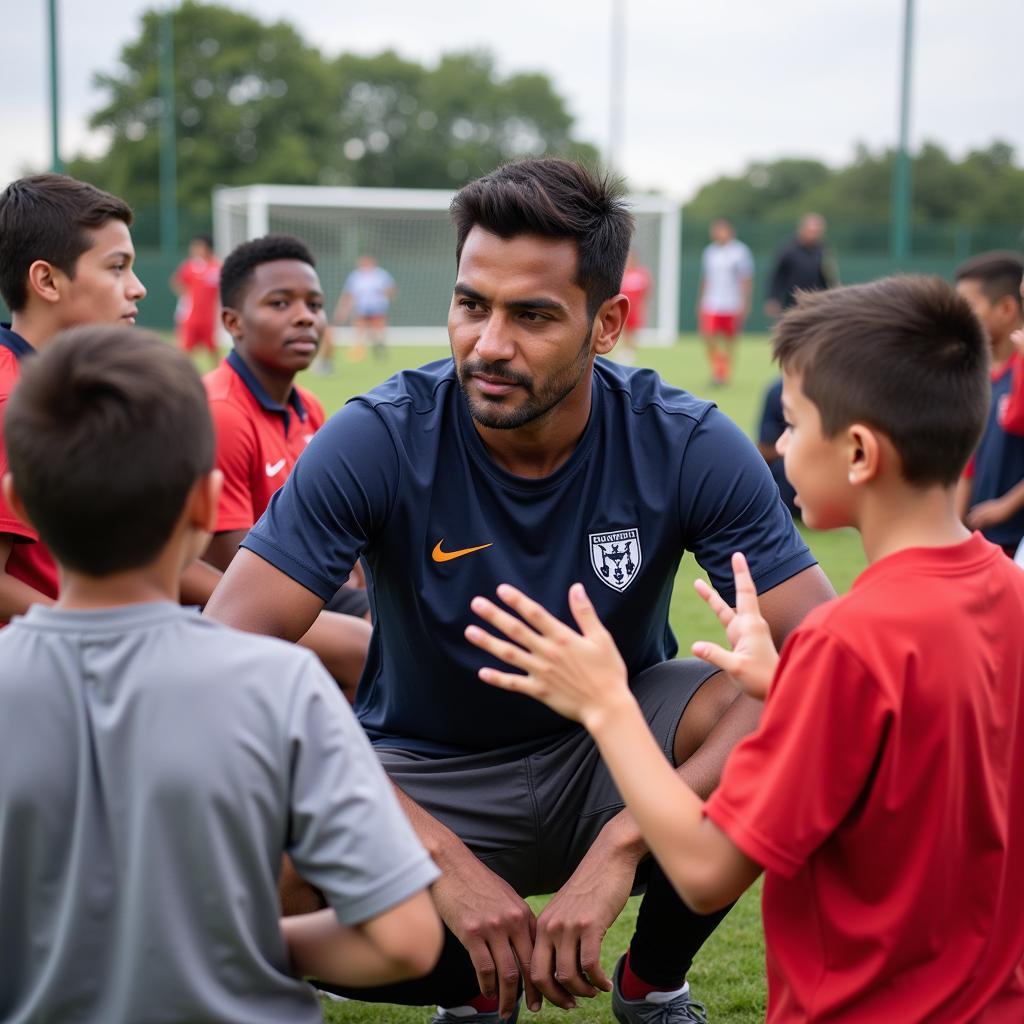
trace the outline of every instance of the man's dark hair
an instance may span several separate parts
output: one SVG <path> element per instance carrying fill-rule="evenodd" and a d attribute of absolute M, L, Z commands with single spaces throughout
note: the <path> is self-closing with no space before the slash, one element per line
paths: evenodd
<path fill-rule="evenodd" d="M 1024 276 L 1024 258 L 1018 253 L 1011 251 L 991 251 L 977 255 L 959 265 L 955 272 L 955 281 L 968 280 L 976 281 L 989 302 L 994 303 L 1007 296 L 1012 297 L 1019 308 L 1024 308 L 1021 295 L 1021 283 Z"/>
<path fill-rule="evenodd" d="M 26 307 L 28 300 L 27 278 L 30 266 L 37 260 L 44 260 L 73 278 L 78 258 L 94 244 L 88 231 L 99 228 L 112 219 L 118 219 L 130 226 L 133 219 L 132 211 L 124 201 L 89 184 L 64 175 L 40 174 L 13 181 L 0 195 L 0 293 L 11 311 L 18 312 Z"/>
<path fill-rule="evenodd" d="M 213 247 L 213 239 L 211 235 L 207 233 L 199 233 L 192 236 L 191 241 L 201 243 L 212 251 Z"/>
<path fill-rule="evenodd" d="M 250 283 L 254 269 L 265 263 L 281 260 L 295 260 L 306 263 L 315 268 L 315 259 L 306 244 L 296 237 L 282 234 L 271 234 L 238 245 L 225 259 L 220 271 L 220 290 L 221 302 L 224 307 L 238 308 Z"/>
<path fill-rule="evenodd" d="M 475 225 L 504 239 L 530 234 L 552 239 L 567 239 L 575 242 L 578 255 L 575 282 L 586 292 L 588 315 L 593 318 L 601 304 L 619 292 L 635 223 L 625 200 L 621 181 L 608 175 L 598 176 L 576 163 L 560 159 L 528 159 L 510 163 L 466 185 L 454 198 L 450 209 L 457 233 L 456 256 L 459 262 L 468 233 Z"/>
<path fill-rule="evenodd" d="M 878 429 L 890 439 L 901 457 L 903 477 L 912 485 L 955 484 L 981 434 L 987 414 L 990 391 L 988 372 L 989 347 L 983 330 L 967 302 L 939 277 L 896 276 L 861 285 L 798 294 L 797 303 L 779 320 L 772 348 L 782 370 L 800 376 L 803 393 L 818 407 L 824 435 L 830 438 L 857 421 Z"/>
<path fill-rule="evenodd" d="M 5 426 L 8 459 L 15 486 L 40 537 L 64 567 L 95 577 L 140 568 L 151 562 L 170 538 L 191 487 L 214 466 L 214 435 L 205 389 L 190 359 L 152 334 L 120 326 L 89 326 L 61 332 L 40 355 L 24 361 L 21 378 L 8 403 Z"/>

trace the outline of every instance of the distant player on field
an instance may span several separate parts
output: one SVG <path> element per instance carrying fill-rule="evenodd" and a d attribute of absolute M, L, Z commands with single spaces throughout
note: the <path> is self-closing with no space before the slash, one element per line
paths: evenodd
<path fill-rule="evenodd" d="M 519 618 L 478 597 L 473 610 L 513 645 L 473 625 L 466 636 L 516 671 L 480 670 L 487 683 L 536 697 L 589 729 L 643 835 L 674 886 L 694 909 L 706 913 L 731 902 L 764 871 L 763 910 L 769 982 L 767 1024 L 891 1022 L 902 1024 L 1017 1024 L 1024 1019 L 1024 638 L 1024 574 L 994 545 L 959 522 L 954 505 L 955 484 L 984 425 L 988 395 L 986 339 L 966 303 L 937 278 L 894 278 L 806 297 L 780 322 L 774 348 L 783 372 L 787 429 L 779 443 L 807 523 L 815 528 L 857 527 L 870 563 L 849 593 L 812 611 L 777 655 L 742 555 L 735 555 L 736 611 L 704 583 L 698 588 L 725 627 L 733 651 L 698 642 L 693 651 L 739 679 L 750 694 L 766 700 L 759 727 L 731 753 L 718 788 L 705 803 L 671 770 L 627 687 L 627 671 L 580 584 L 568 596 L 579 634 L 509 586 L 497 593 Z"/>
<path fill-rule="evenodd" d="M 776 317 L 795 303 L 798 292 L 829 289 L 838 285 L 838 275 L 834 261 L 825 244 L 826 221 L 817 213 L 807 213 L 800 219 L 795 236 L 786 241 L 777 252 L 769 277 L 765 310 L 767 316 Z"/>
<path fill-rule="evenodd" d="M 710 230 L 711 242 L 702 253 L 700 282 L 698 292 L 698 312 L 699 330 L 704 341 L 711 370 L 711 385 L 720 386 L 729 383 L 737 338 L 750 311 L 754 269 L 752 254 L 747 246 L 736 238 L 732 224 L 723 218 L 712 222 Z"/>
<path fill-rule="evenodd" d="M 43 350 L 61 329 L 91 323 L 134 323 L 138 303 L 147 293 L 133 270 L 134 250 L 129 230 L 133 211 L 120 199 L 81 181 L 60 175 L 42 174 L 14 181 L 0 195 L 0 292 L 12 314 L 12 323 L 0 325 L 0 477 L 6 470 L 3 417 L 8 399 L 19 378 L 23 359 Z M 50 604 L 59 594 L 57 566 L 34 528 L 22 522 L 0 496 L 0 625 L 35 603 Z"/>
<path fill-rule="evenodd" d="M 170 281 L 171 289 L 180 297 L 175 317 L 179 343 L 187 353 L 201 348 L 208 353 L 214 367 L 219 360 L 217 334 L 219 306 L 219 284 L 220 264 L 215 258 L 211 236 L 199 234 L 190 241 L 188 258 L 180 264 Z"/>
<path fill-rule="evenodd" d="M 651 289 L 652 279 L 649 270 L 638 263 L 635 251 L 630 250 L 620 289 L 629 301 L 629 310 L 620 340 L 620 349 L 616 354 L 619 361 L 627 365 L 633 365 L 636 359 L 637 339 L 637 332 L 646 325 L 647 315 L 647 300 Z"/>
<path fill-rule="evenodd" d="M 396 285 L 392 276 L 378 264 L 373 256 L 364 254 L 346 280 L 332 319 L 332 323 L 343 324 L 352 319 L 355 335 L 351 358 L 356 359 L 362 358 L 367 344 L 372 345 L 375 357 L 384 357 L 388 313 L 396 292 Z"/>
<path fill-rule="evenodd" d="M 27 366 L 7 413 L 10 472 L 3 483 L 7 505 L 32 522 L 61 565 L 64 590 L 56 607 L 34 607 L 0 633 L 0 924 L 0 1020 L 103 1023 L 152 1021 L 317 1022 L 322 1018 L 317 1000 L 302 974 L 328 975 L 354 985 L 398 981 L 431 969 L 441 947 L 441 929 L 426 888 L 439 874 L 409 826 L 368 743 L 334 684 L 308 651 L 220 626 L 177 604 L 180 569 L 202 549 L 216 516 L 219 473 L 213 469 L 214 439 L 203 386 L 188 358 L 156 337 L 122 327 L 92 327 L 64 334 Z M 284 852 L 321 886 L 329 910 L 279 923 L 275 878 Z"/>
<path fill-rule="evenodd" d="M 1023 327 L 1021 289 L 1024 264 L 1020 255 L 1012 252 L 988 252 L 975 257 L 958 267 L 956 273 L 957 290 L 965 297 L 987 331 L 991 347 L 991 402 L 985 430 L 961 483 L 958 503 L 968 525 L 982 531 L 988 539 L 1013 555 L 1024 536 L 1024 399 L 1024 361 L 1013 344 L 1012 335 Z"/>

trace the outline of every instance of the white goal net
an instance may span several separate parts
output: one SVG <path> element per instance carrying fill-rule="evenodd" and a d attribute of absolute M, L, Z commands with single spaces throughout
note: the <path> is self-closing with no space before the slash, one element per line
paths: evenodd
<path fill-rule="evenodd" d="M 446 343 L 448 309 L 455 276 L 454 231 L 447 211 L 454 192 L 437 190 L 257 185 L 214 190 L 214 247 L 222 258 L 239 243 L 270 233 L 287 233 L 301 238 L 314 253 L 330 312 L 360 255 L 370 254 L 394 277 L 398 290 L 389 315 L 388 341 L 398 343 Z M 647 303 L 647 326 L 639 338 L 644 343 L 672 344 L 678 335 L 680 216 L 677 204 L 656 196 L 631 196 L 629 201 L 636 220 L 634 247 L 639 263 L 650 270 L 653 284 Z"/>

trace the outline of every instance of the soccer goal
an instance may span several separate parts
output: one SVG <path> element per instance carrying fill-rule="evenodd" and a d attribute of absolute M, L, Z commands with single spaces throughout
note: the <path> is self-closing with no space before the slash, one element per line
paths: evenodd
<path fill-rule="evenodd" d="M 437 190 L 265 185 L 214 189 L 214 244 L 221 258 L 240 243 L 269 233 L 288 233 L 303 239 L 315 254 L 330 313 L 347 276 L 362 253 L 372 255 L 395 279 L 398 291 L 389 316 L 388 342 L 417 344 L 445 342 L 448 310 L 455 273 L 454 232 L 447 212 L 454 192 Z M 629 197 L 636 220 L 635 248 L 639 262 L 651 271 L 653 283 L 647 306 L 647 326 L 639 338 L 645 343 L 672 344 L 678 333 L 680 218 L 678 205 L 662 197 L 641 195 Z"/>

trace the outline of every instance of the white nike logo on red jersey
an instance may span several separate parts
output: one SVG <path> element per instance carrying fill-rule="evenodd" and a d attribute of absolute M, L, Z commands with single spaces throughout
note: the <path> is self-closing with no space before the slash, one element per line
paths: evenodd
<path fill-rule="evenodd" d="M 266 475 L 270 477 L 276 476 L 284 467 L 286 463 L 286 459 L 281 459 L 275 463 L 266 463 L 265 467 Z"/>

